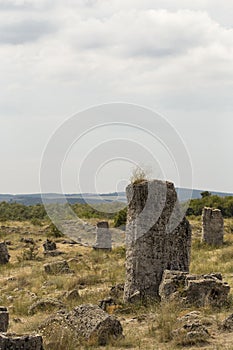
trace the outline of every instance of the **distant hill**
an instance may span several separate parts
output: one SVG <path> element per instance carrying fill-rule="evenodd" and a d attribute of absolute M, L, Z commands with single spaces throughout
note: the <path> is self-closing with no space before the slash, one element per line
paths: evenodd
<path fill-rule="evenodd" d="M 96 204 L 102 202 L 111 202 L 113 201 L 126 202 L 126 197 L 125 192 L 101 194 L 84 193 L 82 194 L 66 194 L 66 199 L 70 204 L 81 203 L 85 203 Z M 20 194 L 16 195 L 8 194 L 0 194 L 0 202 L 6 201 L 7 202 L 16 202 L 21 203 L 25 205 L 34 205 L 42 203 L 41 194 L 38 193 L 34 194 Z M 178 197 L 180 201 L 187 201 L 190 197 L 193 199 L 201 198 L 201 193 L 204 190 L 200 190 L 194 189 L 193 191 L 189 189 L 181 188 L 177 188 Z M 64 199 L 61 194 L 53 193 L 47 193 L 43 195 L 47 202 L 54 203 L 63 203 Z M 221 197 L 229 196 L 233 196 L 233 193 L 216 192 L 212 191 L 212 195 L 217 195 Z"/>

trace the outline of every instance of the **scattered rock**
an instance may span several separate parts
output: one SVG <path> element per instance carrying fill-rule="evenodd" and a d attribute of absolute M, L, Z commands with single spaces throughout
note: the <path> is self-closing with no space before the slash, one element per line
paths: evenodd
<path fill-rule="evenodd" d="M 9 323 L 9 315 L 8 311 L 6 307 L 0 306 L 0 332 L 7 332 L 8 327 Z"/>
<path fill-rule="evenodd" d="M 44 248 L 44 255 L 47 256 L 55 257 L 61 255 L 65 253 L 62 252 L 57 250 L 57 247 L 55 242 L 48 239 L 44 242 L 43 246 Z"/>
<path fill-rule="evenodd" d="M 126 280 L 124 294 L 124 301 L 131 301 L 132 297 L 136 293 L 140 293 L 140 298 L 158 298 L 159 287 L 164 270 L 171 269 L 185 271 L 189 270 L 191 239 L 191 228 L 188 221 L 184 217 L 178 201 L 176 191 L 173 183 L 155 180 L 150 181 L 146 181 L 136 184 L 130 184 L 126 189 L 128 204 L 127 222 L 126 231 L 126 242 L 127 246 L 126 257 Z"/>
<path fill-rule="evenodd" d="M 77 242 L 73 240 L 64 240 L 60 243 L 65 244 L 74 245 L 78 244 L 79 240 L 78 238 L 77 241 Z"/>
<path fill-rule="evenodd" d="M 43 350 L 43 341 L 41 336 L 39 335 L 26 335 L 6 334 L 0 333 L 0 349 L 3 350 L 21 350 L 19 349 L 28 350 Z"/>
<path fill-rule="evenodd" d="M 224 331 L 233 332 L 233 314 L 230 314 L 222 323 L 221 327 Z"/>
<path fill-rule="evenodd" d="M 44 242 L 43 247 L 45 252 L 49 251 L 53 251 L 57 249 L 56 243 L 48 239 Z"/>
<path fill-rule="evenodd" d="M 34 245 L 35 243 L 34 239 L 32 238 L 24 238 L 24 237 L 20 239 L 20 242 L 27 243 L 25 244 L 30 244 Z"/>
<path fill-rule="evenodd" d="M 76 289 L 66 292 L 66 299 L 69 300 L 76 300 L 80 299 L 80 295 L 78 290 Z"/>
<path fill-rule="evenodd" d="M 56 308 L 60 309 L 64 308 L 64 304 L 56 299 L 53 299 L 49 298 L 47 299 L 43 299 L 39 300 L 31 305 L 29 308 L 28 313 L 32 315 L 40 311 L 45 311 L 50 310 L 54 308 Z"/>
<path fill-rule="evenodd" d="M 220 210 L 218 209 L 214 209 L 205 207 L 203 210 L 202 215 L 202 241 L 206 243 L 215 246 L 220 246 L 223 244 L 224 232 L 224 222 L 222 214 Z"/>
<path fill-rule="evenodd" d="M 57 256 L 64 254 L 63 252 L 56 250 L 52 250 L 54 251 L 46 251 L 44 252 L 44 256 L 56 257 Z"/>
<path fill-rule="evenodd" d="M 10 256 L 8 252 L 7 246 L 5 242 L 0 242 L 0 264 L 7 264 L 9 262 Z"/>
<path fill-rule="evenodd" d="M 208 329 L 205 326 L 202 322 L 200 317 L 200 313 L 199 312 L 193 311 L 178 319 L 178 322 L 179 328 L 175 329 L 172 333 L 173 338 L 177 345 L 181 345 L 185 346 L 190 345 L 194 345 L 207 342 L 210 336 Z"/>
<path fill-rule="evenodd" d="M 115 299 L 113 300 L 121 301 L 123 300 L 124 288 L 124 284 L 118 284 L 116 285 L 111 287 L 109 295 L 113 298 Z"/>
<path fill-rule="evenodd" d="M 13 318 L 13 322 L 18 323 L 22 323 L 22 320 L 19 318 Z"/>
<path fill-rule="evenodd" d="M 110 314 L 114 313 L 115 310 L 119 307 L 114 300 L 110 297 L 111 298 L 102 299 L 104 300 L 99 301 L 99 307 L 103 310 Z"/>
<path fill-rule="evenodd" d="M 189 274 L 184 272 L 178 271 L 174 271 L 166 270 L 164 272 L 162 281 L 159 288 L 159 294 L 162 300 L 170 299 L 174 299 L 176 298 L 183 301 L 185 304 L 201 306 L 211 305 L 214 306 L 219 306 L 224 304 L 227 300 L 228 295 L 230 290 L 230 286 L 225 282 L 223 282 L 221 274 L 214 274 L 199 275 Z"/>
<path fill-rule="evenodd" d="M 73 273 L 73 272 L 70 268 L 67 262 L 68 261 L 62 260 L 64 261 L 58 261 L 50 263 L 44 264 L 44 269 L 47 274 L 66 274 Z"/>
<path fill-rule="evenodd" d="M 99 345 L 107 345 L 111 339 L 117 339 L 123 337 L 123 330 L 120 322 L 114 317 L 110 315 L 104 311 L 96 305 L 89 304 L 87 305 L 81 305 L 77 307 L 68 313 L 61 311 L 50 317 L 45 321 L 43 323 L 40 327 L 42 331 L 54 326 L 54 324 L 59 324 L 62 328 L 65 327 L 73 333 L 73 337 L 78 339 L 82 339 L 91 344 L 96 343 Z"/>

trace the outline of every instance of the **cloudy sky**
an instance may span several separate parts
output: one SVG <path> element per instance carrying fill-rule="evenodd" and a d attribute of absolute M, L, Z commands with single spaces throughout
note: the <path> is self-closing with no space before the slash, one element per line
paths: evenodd
<path fill-rule="evenodd" d="M 167 120 L 181 137 L 190 156 L 193 170 L 193 188 L 233 192 L 233 166 L 231 161 L 233 120 L 232 115 L 233 97 L 233 0 L 227 0 L 139 0 L 0 0 L 0 128 L 1 172 L 0 193 L 28 193 L 40 191 L 39 176 L 42 155 L 49 140 L 59 126 L 76 113 L 92 106 L 114 102 L 124 102 L 143 106 L 159 113 Z M 129 170 L 120 160 L 119 164 L 106 168 L 106 174 L 102 174 L 97 190 L 106 192 L 115 190 L 114 182 L 124 182 Z M 73 163 L 80 153 L 88 153 L 96 136 L 89 136 L 74 152 L 66 171 L 66 192 L 80 191 L 76 181 L 71 180 L 74 176 L 70 164 L 74 164 L 75 175 L 80 164 Z M 110 139 L 118 131 L 110 128 L 102 136 L 102 141 L 107 133 Z M 134 131 L 119 128 L 118 134 L 126 133 L 129 139 Z M 82 187 L 83 191 L 93 190 L 86 181 Z M 168 171 L 167 178 L 176 181 L 176 177 Z M 140 136 L 135 134 L 133 140 Z"/>

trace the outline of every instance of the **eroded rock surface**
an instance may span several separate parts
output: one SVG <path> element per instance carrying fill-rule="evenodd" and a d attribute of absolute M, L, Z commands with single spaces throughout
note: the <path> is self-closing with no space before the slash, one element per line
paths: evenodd
<path fill-rule="evenodd" d="M 126 230 L 126 242 L 127 246 L 126 259 L 126 280 L 124 292 L 124 297 L 125 301 L 134 302 L 140 298 L 149 297 L 158 297 L 159 286 L 161 282 L 164 270 L 171 269 L 185 271 L 189 271 L 191 240 L 191 229 L 189 223 L 182 212 L 173 183 L 155 180 L 151 181 L 144 181 L 138 184 L 132 184 L 127 187 L 126 191 L 128 203 L 128 210 Z"/>
<path fill-rule="evenodd" d="M 231 332 L 233 332 L 233 314 L 230 314 L 222 323 L 221 328 L 226 331 Z"/>
<path fill-rule="evenodd" d="M 8 311 L 6 307 L 0 306 L 0 332 L 7 332 L 8 327 L 9 323 L 9 315 Z"/>
<path fill-rule="evenodd" d="M 32 304 L 29 308 L 29 314 L 34 314 L 40 311 L 47 311 L 52 309 L 55 308 L 61 309 L 65 307 L 63 303 L 57 300 L 57 299 L 48 298 L 46 299 L 41 299 Z"/>
<path fill-rule="evenodd" d="M 205 207 L 203 210 L 202 215 L 202 239 L 205 243 L 216 246 L 219 246 L 223 244 L 224 232 L 224 222 L 222 214 L 220 210 L 218 209 L 214 209 Z"/>
<path fill-rule="evenodd" d="M 0 264 L 7 264 L 9 262 L 10 256 L 8 252 L 7 246 L 5 242 L 0 242 Z"/>
<path fill-rule="evenodd" d="M 53 274 L 51 275 L 60 274 L 68 274 L 73 272 L 70 268 L 67 262 L 68 261 L 62 260 L 64 261 L 58 261 L 50 263 L 44 264 L 44 269 L 47 274 Z"/>
<path fill-rule="evenodd" d="M 27 350 L 43 350 L 43 341 L 41 336 L 37 335 L 24 335 L 6 334 L 0 333 L 0 349 L 3 350 L 22 350 L 20 349 Z"/>
<path fill-rule="evenodd" d="M 101 249 L 108 250 L 112 250 L 112 237 L 110 229 L 109 231 L 109 226 L 108 222 L 104 221 L 100 222 L 98 222 L 96 228 L 96 242 L 93 247 L 95 249 Z"/>
<path fill-rule="evenodd" d="M 222 276 L 218 273 L 214 274 L 199 275 L 189 274 L 184 272 L 178 271 L 174 271 L 166 270 L 163 275 L 163 278 L 159 288 L 159 293 L 162 300 L 176 299 L 180 300 L 189 305 L 204 306 L 208 305 L 217 306 L 223 305 L 227 301 L 228 295 L 230 291 L 230 287 L 227 283 L 222 281 Z"/>
<path fill-rule="evenodd" d="M 199 343 L 203 343 L 207 342 L 210 337 L 210 334 L 207 328 L 204 323 L 203 323 L 199 312 L 193 311 L 181 317 L 177 320 L 178 326 L 179 327 L 172 332 L 173 339 L 174 339 L 177 345 L 195 345 Z"/>
<path fill-rule="evenodd" d="M 120 322 L 114 317 L 110 315 L 104 311 L 96 305 L 88 304 L 86 305 L 81 305 L 77 307 L 69 313 L 59 313 L 48 319 L 42 326 L 42 331 L 52 325 L 52 326 L 56 323 L 72 331 L 73 337 L 78 339 L 82 339 L 91 344 L 96 343 L 100 345 L 104 345 L 108 344 L 111 339 L 117 339 L 123 337 L 123 330 Z"/>

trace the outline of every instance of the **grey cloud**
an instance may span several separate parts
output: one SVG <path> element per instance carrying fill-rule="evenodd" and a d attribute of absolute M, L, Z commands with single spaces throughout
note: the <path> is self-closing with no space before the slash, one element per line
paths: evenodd
<path fill-rule="evenodd" d="M 18 10 L 22 11 L 29 10 L 33 9 L 33 4 L 28 2 L 18 3 L 14 1 L 5 0 L 1 0 L 0 3 L 0 11 L 18 11 Z"/>
<path fill-rule="evenodd" d="M 0 25 L 0 44 L 10 44 L 14 45 L 33 42 L 48 34 L 55 32 L 58 29 L 55 25 L 48 21 L 38 20 L 32 21 L 34 20 L 27 20 L 16 23 L 5 25 Z"/>
<path fill-rule="evenodd" d="M 220 31 L 216 23 L 205 13 L 186 10 L 181 10 L 177 12 L 171 12 L 164 10 L 149 10 L 143 11 L 131 10 L 127 12 L 115 14 L 105 19 L 92 18 L 87 20 L 83 20 L 77 19 L 77 22 L 68 24 L 69 28 L 69 39 L 73 47 L 83 50 L 94 50 L 105 49 L 107 54 L 131 56 L 161 57 L 182 54 L 193 48 L 207 45 L 215 40 L 216 34 L 219 35 Z"/>

